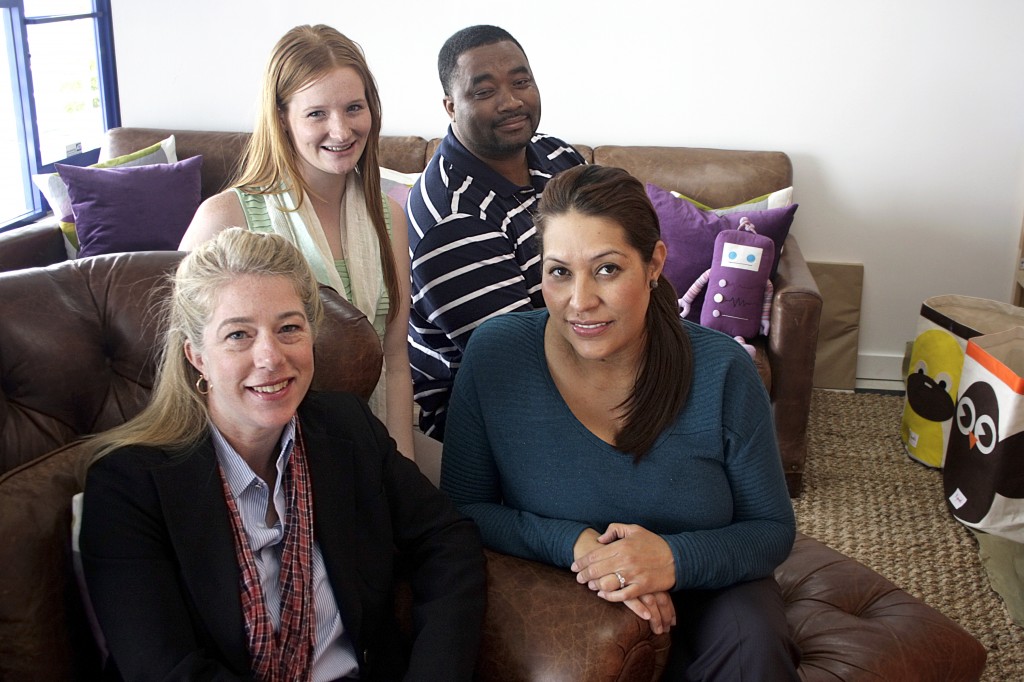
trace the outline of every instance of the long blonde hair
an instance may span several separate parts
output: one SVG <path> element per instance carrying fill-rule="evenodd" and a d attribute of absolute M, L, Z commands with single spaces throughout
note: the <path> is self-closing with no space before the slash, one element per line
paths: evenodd
<path fill-rule="evenodd" d="M 324 315 L 317 282 L 302 253 L 286 239 L 275 234 L 252 233 L 242 228 L 228 228 L 187 254 L 172 277 L 162 313 L 164 325 L 163 341 L 150 402 L 137 416 L 120 426 L 96 436 L 91 440 L 95 459 L 125 446 L 146 445 L 181 451 L 200 441 L 208 432 L 209 413 L 206 401 L 196 388 L 199 372 L 185 359 L 184 348 L 186 339 L 198 351 L 202 351 L 204 331 L 212 316 L 221 288 L 243 276 L 281 276 L 291 282 L 302 303 L 314 338 Z"/>
<path fill-rule="evenodd" d="M 266 67 L 254 130 L 243 154 L 240 170 L 231 184 L 249 194 L 275 194 L 294 189 L 298 195 L 298 207 L 311 189 L 301 175 L 297 151 L 282 122 L 282 116 L 291 98 L 298 92 L 336 69 L 348 67 L 354 69 L 364 84 L 365 96 L 371 116 L 371 125 L 364 152 L 355 166 L 361 178 L 368 211 L 380 244 L 381 266 L 390 301 L 387 321 L 391 320 L 398 311 L 400 300 L 397 269 L 384 215 L 379 163 L 379 144 L 382 114 L 378 89 L 360 46 L 333 28 L 322 24 L 298 26 L 288 31 L 276 44 Z"/>

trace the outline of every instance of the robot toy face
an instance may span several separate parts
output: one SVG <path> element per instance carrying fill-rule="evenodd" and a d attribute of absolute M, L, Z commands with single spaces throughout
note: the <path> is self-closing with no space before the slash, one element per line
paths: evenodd
<path fill-rule="evenodd" d="M 755 272 L 759 270 L 763 254 L 763 248 L 755 246 L 725 242 L 722 251 L 721 267 L 741 269 Z"/>

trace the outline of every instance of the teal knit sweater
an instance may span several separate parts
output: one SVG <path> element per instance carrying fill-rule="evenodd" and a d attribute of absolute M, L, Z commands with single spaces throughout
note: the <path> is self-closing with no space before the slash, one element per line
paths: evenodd
<path fill-rule="evenodd" d="M 638 524 L 664 537 L 675 557 L 676 589 L 717 588 L 769 575 L 787 557 L 794 539 L 795 523 L 780 461 L 768 396 L 748 355 L 734 340 L 716 331 L 683 321 L 694 351 L 694 373 L 690 395 L 676 422 L 658 437 L 654 447 L 639 463 L 600 440 L 577 420 L 562 399 L 548 371 L 543 345 L 546 309 L 505 315 L 486 322 L 473 333 L 456 380 L 447 424 L 440 484 L 461 510 L 479 525 L 485 545 L 504 553 L 568 568 L 573 560 L 573 544 L 587 526 L 601 532 L 612 522 Z"/>

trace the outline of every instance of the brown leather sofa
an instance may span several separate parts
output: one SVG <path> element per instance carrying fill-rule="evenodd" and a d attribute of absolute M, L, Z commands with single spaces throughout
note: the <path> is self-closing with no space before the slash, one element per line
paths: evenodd
<path fill-rule="evenodd" d="M 86 462 L 75 438 L 107 428 L 134 414 L 146 400 L 152 379 L 153 326 L 150 312 L 158 279 L 176 263 L 180 253 L 143 253 L 94 258 L 36 269 L 68 258 L 56 224 L 43 223 L 0 235 L 0 271 L 17 270 L 0 276 L 0 557 L 0 679 L 37 680 L 93 679 L 99 663 L 70 564 L 70 498 L 82 488 Z M 791 556 L 777 571 L 794 637 L 802 652 L 801 675 L 805 680 L 976 680 L 984 665 L 985 649 L 956 624 L 864 566 L 800 534 Z M 565 571 L 488 552 L 489 605 L 479 672 L 484 680 L 653 680 L 667 653 L 667 638 L 654 636 L 630 611 L 595 599 Z M 821 298 L 793 237 L 789 238 L 776 283 L 775 334 L 759 349 L 762 373 L 771 389 L 790 491 L 798 492 L 806 445 L 806 422 Z M 683 192 L 710 205 L 726 205 L 791 184 L 792 168 L 784 154 L 657 147 L 580 147 L 589 161 L 625 167 L 642 179 Z M 317 343 L 317 387 L 343 388 L 367 395 L 379 370 L 379 349 L 365 320 L 329 292 L 324 293 L 332 325 Z M 246 138 L 245 134 L 121 128 L 108 133 L 107 155 L 120 156 L 175 133 L 179 158 L 204 154 L 203 197 L 218 191 L 229 176 Z M 384 137 L 381 163 L 403 173 L 421 170 L 437 142 L 415 137 Z"/>
<path fill-rule="evenodd" d="M 806 435 L 822 298 L 794 236 L 787 239 L 774 284 L 770 334 L 753 341 L 757 351 L 756 363 L 771 397 L 779 446 L 791 497 L 799 496 L 806 457 L 807 441 Z M 709 206 L 728 206 L 793 185 L 792 163 L 785 153 L 670 147 L 576 146 L 589 162 L 624 168 L 643 181 L 681 192 Z M 203 154 L 202 194 L 204 198 L 226 187 L 249 134 L 138 128 L 119 128 L 108 131 L 104 152 L 107 158 L 136 151 L 175 134 L 178 159 Z M 0 271 L 48 264 L 67 258 L 62 235 L 52 220 L 50 225 L 36 225 L 0 235 Z M 406 173 L 422 171 L 440 140 L 409 136 L 386 136 L 381 138 L 380 165 Z"/>
<path fill-rule="evenodd" d="M 98 675 L 98 658 L 72 568 L 70 533 L 72 495 L 82 490 L 88 454 L 74 439 L 112 426 L 135 414 L 147 400 L 152 378 L 156 328 L 153 313 L 163 275 L 181 259 L 178 252 L 147 252 L 90 258 L 0 274 L 0 557 L 0 680 L 92 680 Z M 799 536 L 791 556 L 777 570 L 794 638 L 802 653 L 800 672 L 804 680 L 976 680 L 984 667 L 985 649 L 957 624 L 862 565 L 807 537 Z M 649 628 L 626 608 L 599 600 L 567 571 L 488 552 L 488 607 L 478 671 L 480 680 L 655 681 L 668 653 L 668 637 L 651 635 Z M 315 347 L 315 388 L 344 388 L 367 396 L 380 370 L 380 349 L 372 328 L 358 312 L 325 288 L 329 322 Z"/>

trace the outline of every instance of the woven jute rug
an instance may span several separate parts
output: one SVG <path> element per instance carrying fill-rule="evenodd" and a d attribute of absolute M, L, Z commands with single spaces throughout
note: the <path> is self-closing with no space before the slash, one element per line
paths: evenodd
<path fill-rule="evenodd" d="M 983 681 L 1024 680 L 1024 630 L 1012 621 L 999 595 L 993 591 L 979 558 L 975 538 L 947 512 L 943 495 L 941 471 L 918 464 L 907 456 L 899 436 L 903 396 L 814 390 L 809 429 L 809 449 L 802 496 L 794 501 L 797 525 L 801 531 L 862 562 L 960 624 L 984 644 L 989 653 Z"/>

